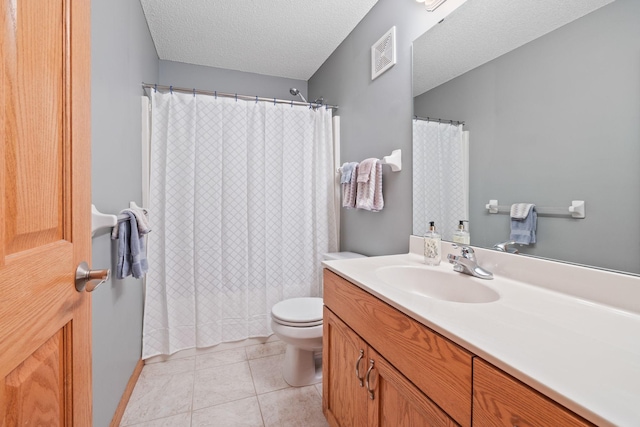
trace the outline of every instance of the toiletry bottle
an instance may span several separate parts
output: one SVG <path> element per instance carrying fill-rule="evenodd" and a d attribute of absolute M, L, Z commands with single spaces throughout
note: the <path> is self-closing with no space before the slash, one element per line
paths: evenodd
<path fill-rule="evenodd" d="M 456 230 L 453 234 L 453 238 L 452 239 L 454 243 L 465 245 L 470 245 L 470 233 L 464 228 L 464 224 L 465 220 L 460 220 L 458 226 Z"/>
<path fill-rule="evenodd" d="M 432 220 L 430 223 L 429 231 L 426 232 L 424 236 L 424 258 L 425 264 L 433 266 L 439 265 L 441 260 L 441 236 L 436 232 L 435 224 Z"/>

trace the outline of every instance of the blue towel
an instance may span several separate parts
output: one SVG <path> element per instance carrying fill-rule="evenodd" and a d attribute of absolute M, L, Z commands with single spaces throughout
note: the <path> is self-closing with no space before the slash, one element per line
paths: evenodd
<path fill-rule="evenodd" d="M 135 278 L 141 278 L 148 270 L 148 265 L 144 243 L 144 238 L 140 238 L 136 217 L 131 211 L 126 212 L 130 219 L 118 223 L 118 258 L 116 268 L 116 278 L 123 279 L 131 274 Z"/>
<path fill-rule="evenodd" d="M 344 163 L 341 168 L 341 184 L 347 184 L 351 182 L 351 178 L 354 170 L 355 168 L 358 164 L 357 162 L 351 162 L 349 163 Z"/>
<path fill-rule="evenodd" d="M 528 215 L 523 219 L 511 218 L 511 228 L 510 239 L 516 243 L 526 245 L 536 243 L 537 213 L 534 205 L 529 211 Z"/>

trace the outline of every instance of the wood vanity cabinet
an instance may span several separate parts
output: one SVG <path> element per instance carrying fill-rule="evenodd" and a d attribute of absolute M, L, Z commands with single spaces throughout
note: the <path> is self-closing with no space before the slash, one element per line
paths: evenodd
<path fill-rule="evenodd" d="M 333 313 L 324 307 L 324 360 L 329 362 L 324 365 L 323 386 L 323 411 L 331 427 L 386 427 L 414 426 L 447 427 L 459 426 L 454 421 L 363 340 Z"/>
<path fill-rule="evenodd" d="M 332 427 L 422 426 L 539 427 L 581 427 L 594 425 L 567 409 L 372 295 L 325 268 L 324 275 L 323 386 L 323 412 Z"/>
<path fill-rule="evenodd" d="M 332 427 L 423 426 L 471 426 L 471 406 L 472 354 L 375 297 L 326 269 L 324 275 L 323 384 L 323 411 Z"/>
<path fill-rule="evenodd" d="M 594 425 L 570 411 L 485 361 L 477 357 L 474 360 L 473 385 L 473 426 L 536 427 L 581 427 Z"/>

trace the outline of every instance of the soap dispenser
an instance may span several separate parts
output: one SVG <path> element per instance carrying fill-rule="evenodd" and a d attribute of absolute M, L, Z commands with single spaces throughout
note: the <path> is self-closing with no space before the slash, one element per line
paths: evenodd
<path fill-rule="evenodd" d="M 453 238 L 452 239 L 454 243 L 465 245 L 470 245 L 470 233 L 466 230 L 464 226 L 464 222 L 469 222 L 465 220 L 460 220 L 456 230 L 453 234 Z"/>
<path fill-rule="evenodd" d="M 436 266 L 440 264 L 441 260 L 441 236 L 437 233 L 434 221 L 431 221 L 430 224 L 429 231 L 426 232 L 424 236 L 424 261 L 426 265 Z"/>

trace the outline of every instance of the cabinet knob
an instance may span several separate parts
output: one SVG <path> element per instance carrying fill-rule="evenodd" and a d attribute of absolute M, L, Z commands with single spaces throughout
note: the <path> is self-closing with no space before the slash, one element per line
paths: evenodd
<path fill-rule="evenodd" d="M 368 370 L 366 374 L 366 386 L 369 396 L 370 400 L 374 400 L 374 392 L 375 391 L 370 388 L 370 376 L 372 371 L 374 367 L 374 361 L 375 360 L 371 359 L 369 360 L 370 364 Z"/>
<path fill-rule="evenodd" d="M 360 388 L 364 386 L 363 381 L 364 377 L 360 377 L 359 369 L 360 363 L 364 356 L 364 350 L 360 348 L 359 352 L 359 356 L 356 362 L 355 367 L 355 372 L 356 376 L 359 381 Z"/>

